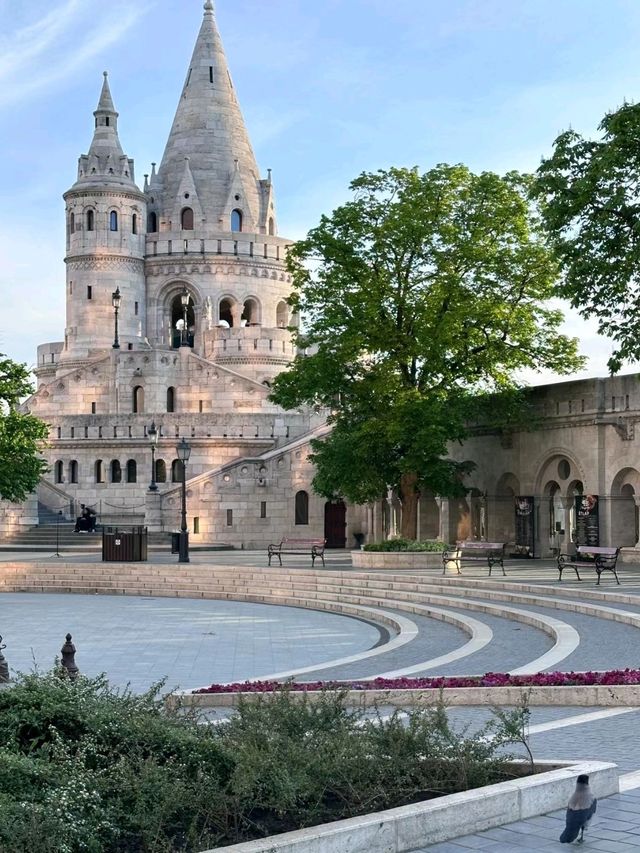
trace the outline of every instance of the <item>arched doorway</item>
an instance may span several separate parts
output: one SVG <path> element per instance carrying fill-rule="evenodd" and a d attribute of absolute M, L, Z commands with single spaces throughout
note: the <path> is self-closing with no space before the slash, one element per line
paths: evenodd
<path fill-rule="evenodd" d="M 343 501 L 330 501 L 325 504 L 324 515 L 324 534 L 327 548 L 344 548 L 346 544 L 346 507 Z"/>
<path fill-rule="evenodd" d="M 171 301 L 171 344 L 173 348 L 179 348 L 184 345 L 185 346 L 193 347 L 195 335 L 195 311 L 193 297 L 185 290 L 181 293 L 177 294 Z M 186 326 L 185 323 L 185 307 L 186 309 Z M 187 304 L 183 305 L 183 299 Z"/>

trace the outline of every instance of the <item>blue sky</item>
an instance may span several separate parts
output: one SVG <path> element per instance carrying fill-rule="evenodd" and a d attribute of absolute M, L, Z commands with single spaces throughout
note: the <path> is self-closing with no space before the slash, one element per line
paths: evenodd
<path fill-rule="evenodd" d="M 216 0 L 217 16 L 237 91 L 261 169 L 273 168 L 281 233 L 296 239 L 345 198 L 349 181 L 362 171 L 402 164 L 426 169 L 437 162 L 463 162 L 476 170 L 534 170 L 558 133 L 569 126 L 591 134 L 606 111 L 640 94 L 640 2 L 632 0 L 340 0 Z M 160 161 L 202 15 L 202 0 L 43 0 L 0 0 L 0 289 L 5 301 L 0 326 L 0 351 L 33 365 L 37 343 L 62 339 L 64 326 L 64 209 L 61 195 L 75 181 L 77 157 L 88 150 L 103 70 L 109 69 L 123 147 L 135 159 L 138 184 L 152 161 Z M 584 375 L 605 375 L 608 347 L 590 324 L 570 315 L 566 330 L 581 337 L 590 362 Z"/>

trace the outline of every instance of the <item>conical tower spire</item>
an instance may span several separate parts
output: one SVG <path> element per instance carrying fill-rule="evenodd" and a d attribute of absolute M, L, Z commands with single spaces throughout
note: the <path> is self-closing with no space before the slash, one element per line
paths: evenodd
<path fill-rule="evenodd" d="M 78 183 L 121 184 L 135 186 L 132 160 L 127 157 L 123 151 L 118 135 L 117 127 L 118 113 L 115 108 L 108 81 L 108 73 L 105 70 L 103 83 L 97 108 L 94 112 L 95 122 L 94 136 L 88 154 L 79 157 L 78 170 Z"/>
<path fill-rule="evenodd" d="M 236 209 L 242 212 L 243 231 L 265 232 L 267 219 L 264 188 L 233 85 L 219 32 L 216 24 L 213 0 L 205 0 L 203 19 L 174 120 L 158 173 L 159 197 L 162 218 L 173 223 L 174 230 L 178 230 L 175 218 L 176 205 L 188 205 L 178 197 L 187 157 L 202 210 L 205 231 L 231 231 L 231 212 Z M 231 193 L 231 188 L 237 186 L 243 188 Z"/>

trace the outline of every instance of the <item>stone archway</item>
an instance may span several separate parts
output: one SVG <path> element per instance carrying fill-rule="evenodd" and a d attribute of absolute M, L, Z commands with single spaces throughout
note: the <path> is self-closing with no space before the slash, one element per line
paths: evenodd
<path fill-rule="evenodd" d="M 171 344 L 172 348 L 176 349 L 182 346 L 188 346 L 193 348 L 195 339 L 196 322 L 195 317 L 195 305 L 192 294 L 187 289 L 185 293 L 181 292 L 171 298 L 169 310 L 170 314 Z M 183 303 L 188 300 L 186 305 Z"/>
<path fill-rule="evenodd" d="M 493 506 L 491 514 L 492 518 L 492 541 L 505 542 L 515 542 L 516 538 L 515 521 L 515 498 L 521 495 L 521 488 L 519 479 L 511 472 L 505 472 L 497 481 L 492 502 Z"/>
<path fill-rule="evenodd" d="M 610 492 L 611 507 L 610 528 L 610 544 L 621 547 L 640 547 L 640 472 L 636 469 L 629 466 L 620 470 L 613 479 Z"/>

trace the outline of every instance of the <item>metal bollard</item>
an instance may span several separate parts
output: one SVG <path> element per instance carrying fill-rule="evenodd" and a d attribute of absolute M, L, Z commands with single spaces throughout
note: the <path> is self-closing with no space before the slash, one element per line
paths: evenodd
<path fill-rule="evenodd" d="M 8 664 L 5 658 L 2 653 L 2 650 L 6 648 L 6 644 L 2 644 L 2 637 L 0 634 L 0 683 L 6 683 L 10 681 L 10 676 L 9 671 Z"/>
<path fill-rule="evenodd" d="M 79 674 L 79 670 L 76 664 L 75 659 L 76 648 L 72 642 L 72 636 L 69 632 L 66 636 L 66 641 L 61 650 L 61 665 L 66 674 L 71 680 L 75 680 Z"/>

